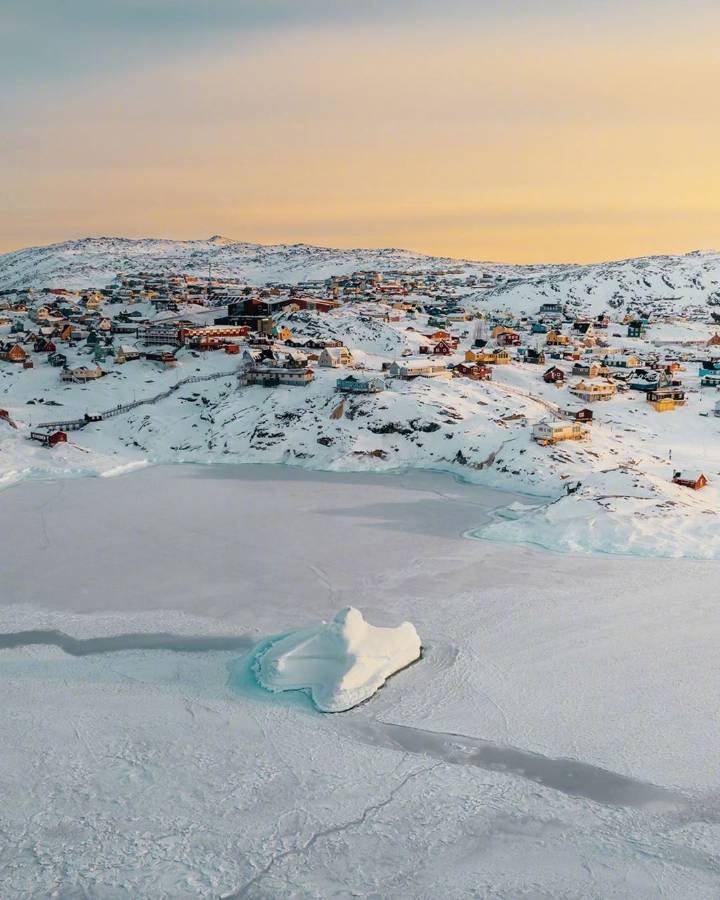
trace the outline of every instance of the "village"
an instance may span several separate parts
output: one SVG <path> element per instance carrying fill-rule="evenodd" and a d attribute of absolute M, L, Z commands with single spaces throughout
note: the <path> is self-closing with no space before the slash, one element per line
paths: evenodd
<path fill-rule="evenodd" d="M 465 275 L 459 270 L 378 272 L 365 271 L 295 284 L 242 285 L 239 279 L 144 273 L 118 276 L 107 286 L 80 291 L 58 288 L 7 290 L 0 295 L 0 385 L 8 406 L 0 415 L 13 422 L 27 418 L 17 404 L 26 377 L 41 371 L 42 395 L 28 400 L 28 405 L 61 405 L 71 413 L 37 422 L 34 409 L 29 437 L 49 447 L 67 441 L 67 433 L 167 396 L 168 383 L 162 372 L 175 369 L 170 386 L 233 375 L 240 390 L 256 385 L 269 389 L 306 386 L 327 369 L 335 391 L 343 395 L 376 395 L 403 382 L 435 378 L 460 385 L 472 382 L 482 391 L 518 392 L 536 401 L 542 415 L 520 417 L 532 441 L 545 448 L 566 441 L 592 442 L 593 428 L 606 419 L 597 409 L 644 408 L 669 415 L 703 398 L 699 415 L 720 416 L 720 400 L 712 400 L 720 384 L 720 339 L 710 315 L 685 334 L 676 316 L 652 317 L 641 310 L 629 311 L 618 322 L 606 312 L 591 317 L 558 302 L 543 303 L 527 316 L 483 308 L 482 291 L 496 286 L 501 276 Z M 352 346 L 352 323 L 391 334 L 396 341 L 389 353 L 366 340 Z M 126 394 L 108 406 L 108 382 L 120 379 L 134 367 L 132 401 Z M 709 482 L 705 471 L 679 469 L 671 474 L 674 482 L 699 489 Z M 139 395 L 142 382 L 164 388 Z M 78 385 L 85 387 L 81 398 L 73 394 Z M 662 339 L 668 328 L 679 336 Z"/>
<path fill-rule="evenodd" d="M 654 548 L 664 541 L 672 554 L 678 527 L 701 556 L 707 551 L 703 517 L 715 511 L 720 493 L 720 456 L 715 449 L 720 417 L 720 336 L 712 305 L 671 306 L 665 301 L 584 304 L 572 288 L 557 300 L 512 271 L 435 263 L 430 266 L 359 270 L 287 282 L 249 283 L 229 273 L 120 272 L 100 287 L 38 285 L 9 287 L 0 294 L 0 425 L 4 438 L 0 483 L 9 484 L 35 473 L 113 472 L 153 462 L 202 461 L 281 463 L 322 469 L 383 470 L 426 468 L 448 471 L 464 479 L 545 499 L 490 528 L 496 539 L 546 541 L 556 549 L 621 547 L 630 534 Z M 596 512 L 603 521 L 618 520 L 610 539 L 591 525 Z M 578 519 L 573 511 L 588 502 L 590 513 Z"/>

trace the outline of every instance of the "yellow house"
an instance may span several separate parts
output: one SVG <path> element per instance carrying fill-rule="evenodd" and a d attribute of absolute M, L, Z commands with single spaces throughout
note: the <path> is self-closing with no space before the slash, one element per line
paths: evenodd
<path fill-rule="evenodd" d="M 549 345 L 568 345 L 570 342 L 568 336 L 552 330 L 547 333 L 546 342 Z"/>
<path fill-rule="evenodd" d="M 543 446 L 567 440 L 581 440 L 585 438 L 588 433 L 581 423 L 577 422 L 563 421 L 555 421 L 544 419 L 533 426 L 532 436 L 535 441 Z"/>
<path fill-rule="evenodd" d="M 599 383 L 587 382 L 582 380 L 569 389 L 571 393 L 578 397 L 586 402 L 592 402 L 600 400 L 608 400 L 616 393 L 616 389 L 615 385 L 608 383 Z"/>
<path fill-rule="evenodd" d="M 465 361 L 493 365 L 501 365 L 508 364 L 512 361 L 510 355 L 505 349 L 489 349 L 485 348 L 476 351 L 468 350 L 465 355 Z"/>

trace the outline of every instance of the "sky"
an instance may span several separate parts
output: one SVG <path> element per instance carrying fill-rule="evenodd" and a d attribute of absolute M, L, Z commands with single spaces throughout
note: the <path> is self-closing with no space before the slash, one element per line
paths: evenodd
<path fill-rule="evenodd" d="M 352 247 L 402 247 L 434 254 L 512 262 L 589 261 L 720 247 L 720 128 L 718 32 L 720 5 L 706 0 L 604 0 L 504 0 L 169 0 L 1 0 L 0 5 L 0 252 L 91 235 L 193 239 L 219 234 L 240 240 Z"/>

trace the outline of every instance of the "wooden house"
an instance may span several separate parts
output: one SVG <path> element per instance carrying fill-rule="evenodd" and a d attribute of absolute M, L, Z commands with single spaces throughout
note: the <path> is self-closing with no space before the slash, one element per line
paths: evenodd
<path fill-rule="evenodd" d="M 587 431 L 580 422 L 575 421 L 543 419 L 533 426 L 532 434 L 533 440 L 543 446 L 549 445 L 568 440 L 583 440 L 587 435 Z"/>
<path fill-rule="evenodd" d="M 547 333 L 546 339 L 546 343 L 551 346 L 564 346 L 569 344 L 569 337 L 556 330 L 552 330 Z"/>
<path fill-rule="evenodd" d="M 639 320 L 633 320 L 628 323 L 627 330 L 627 337 L 640 338 L 644 336 L 646 331 L 645 325 L 643 321 L 638 319 Z"/>
<path fill-rule="evenodd" d="M 31 431 L 30 438 L 40 442 L 45 446 L 51 448 L 59 443 L 67 442 L 67 434 L 63 431 L 47 432 Z"/>
<path fill-rule="evenodd" d="M 347 347 L 342 346 L 340 347 L 327 347 L 322 350 L 319 356 L 318 363 L 320 367 L 333 367 L 348 366 L 353 364 L 353 358 L 351 353 Z"/>
<path fill-rule="evenodd" d="M 0 351 L 0 359 L 9 362 L 23 364 L 29 355 L 20 344 L 5 344 Z"/>
<path fill-rule="evenodd" d="M 570 392 L 585 402 L 594 402 L 602 400 L 609 400 L 615 395 L 616 391 L 615 385 L 605 382 L 599 383 L 587 382 L 582 380 L 569 388 Z"/>
<path fill-rule="evenodd" d="M 677 407 L 685 404 L 685 394 L 683 388 L 672 386 L 668 386 L 649 390 L 646 395 L 647 401 L 658 412 L 672 411 Z"/>
<path fill-rule="evenodd" d="M 93 368 L 83 366 L 72 369 L 65 368 L 61 373 L 60 380 L 64 382 L 78 382 L 82 383 L 97 379 L 103 376 L 106 373 L 97 365 Z"/>
<path fill-rule="evenodd" d="M 632 354 L 618 354 L 616 355 L 606 355 L 602 362 L 605 367 L 610 368 L 630 369 L 638 367 L 641 363 L 640 359 L 636 356 Z"/>
<path fill-rule="evenodd" d="M 469 378 L 473 380 L 492 380 L 492 369 L 490 366 L 478 363 L 460 363 L 454 367 L 453 374 L 460 376 Z"/>
<path fill-rule="evenodd" d="M 359 377 L 354 375 L 350 375 L 336 381 L 336 389 L 341 392 L 350 393 L 375 393 L 385 391 L 385 382 L 383 378 L 379 377 Z"/>
<path fill-rule="evenodd" d="M 707 485 L 708 481 L 706 477 L 703 473 L 698 472 L 680 471 L 676 471 L 672 479 L 673 483 L 696 490 L 702 489 Z"/>
<path fill-rule="evenodd" d="M 572 407 L 568 407 L 560 411 L 565 418 L 588 425 L 592 424 L 593 420 L 593 411 L 586 407 L 576 408 Z"/>
<path fill-rule="evenodd" d="M 388 367 L 388 371 L 391 376 L 400 378 L 404 380 L 409 380 L 419 377 L 434 377 L 447 371 L 445 364 L 441 362 L 435 362 L 428 360 L 409 360 L 398 363 L 394 362 Z"/>
<path fill-rule="evenodd" d="M 596 378 L 601 373 L 602 369 L 599 363 L 589 360 L 578 360 L 573 366 L 572 371 L 572 375 L 583 377 Z"/>
<path fill-rule="evenodd" d="M 543 373 L 543 380 L 549 384 L 557 384 L 565 382 L 565 374 L 563 370 L 556 366 L 552 366 Z"/>
<path fill-rule="evenodd" d="M 546 360 L 545 354 L 542 350 L 538 350 L 534 348 L 528 348 L 524 356 L 524 361 L 530 364 L 541 365 L 545 364 Z"/>

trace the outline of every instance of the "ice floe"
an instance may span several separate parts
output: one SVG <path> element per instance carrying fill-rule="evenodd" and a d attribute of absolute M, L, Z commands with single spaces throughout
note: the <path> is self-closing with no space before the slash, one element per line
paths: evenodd
<path fill-rule="evenodd" d="M 396 627 L 378 627 L 368 624 L 357 608 L 347 607 L 340 611 L 331 622 L 293 632 L 275 641 L 256 658 L 254 670 L 258 681 L 265 689 L 274 692 L 300 690 L 309 693 L 315 706 L 324 712 L 340 712 L 349 709 L 370 698 L 385 682 L 388 677 L 418 659 L 421 653 L 421 643 L 415 627 L 407 621 Z"/>

